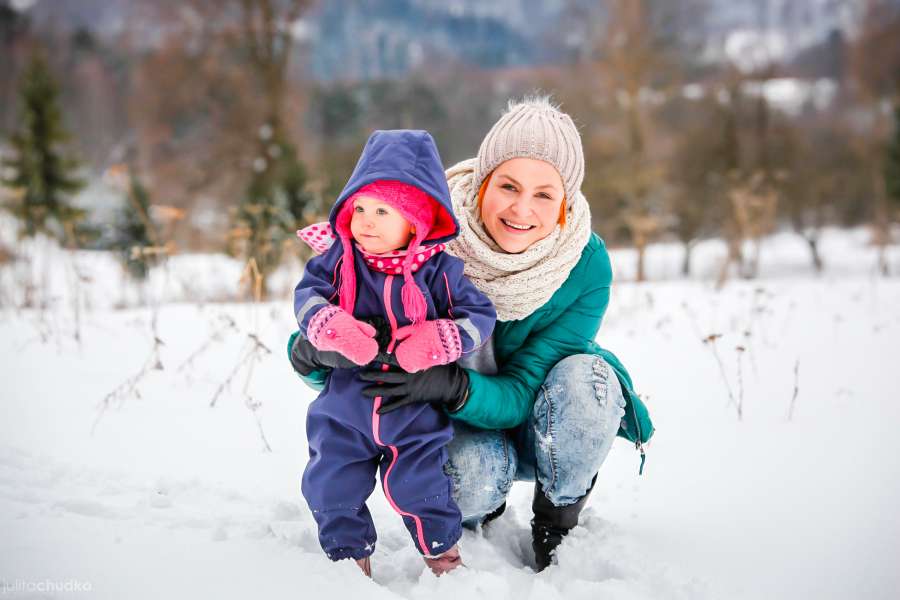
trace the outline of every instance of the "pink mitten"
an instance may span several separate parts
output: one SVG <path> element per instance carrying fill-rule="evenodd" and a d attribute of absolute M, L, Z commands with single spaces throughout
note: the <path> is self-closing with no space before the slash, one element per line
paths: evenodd
<path fill-rule="evenodd" d="M 328 351 L 336 351 L 358 365 L 365 365 L 372 361 L 376 356 L 379 350 L 377 342 L 374 338 L 376 331 L 374 327 L 358 320 L 342 309 L 336 306 L 329 306 L 317 312 L 308 324 L 307 337 L 312 345 L 319 350 Z"/>
<path fill-rule="evenodd" d="M 395 338 L 399 344 L 395 351 L 396 358 L 400 366 L 407 372 L 414 372 L 426 369 L 436 365 L 448 364 L 458 359 L 461 354 L 461 343 L 458 329 L 455 323 L 449 319 L 440 319 L 433 321 L 426 321 L 420 324 L 403 327 L 397 330 Z"/>

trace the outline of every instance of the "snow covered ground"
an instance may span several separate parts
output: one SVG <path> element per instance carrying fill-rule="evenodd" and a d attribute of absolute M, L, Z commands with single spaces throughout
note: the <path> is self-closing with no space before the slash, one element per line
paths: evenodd
<path fill-rule="evenodd" d="M 373 561 L 374 582 L 365 579 L 353 564 L 328 562 L 317 545 L 316 529 L 298 488 L 306 456 L 304 410 L 314 395 L 290 371 L 284 346 L 293 321 L 288 288 L 299 275 L 296 267 L 280 274 L 275 288 L 283 299 L 262 305 L 223 303 L 235 286 L 241 267 L 218 257 L 180 257 L 147 291 L 163 301 L 156 318 L 160 369 L 152 368 L 135 383 L 136 394 L 107 395 L 155 360 L 151 308 L 129 308 L 137 295 L 122 287 L 111 257 L 85 253 L 72 259 L 48 249 L 53 305 L 45 312 L 12 309 L 23 274 L 7 267 L 0 274 L 0 528 L 0 596 L 120 598 L 303 598 L 318 597 L 527 599 L 582 598 L 895 598 L 900 585 L 900 437 L 900 279 L 876 278 L 866 232 L 829 231 L 821 244 L 828 271 L 820 279 L 810 275 L 802 240 L 782 233 L 767 241 L 759 281 L 730 283 L 719 293 L 710 284 L 725 248 L 712 240 L 697 247 L 694 280 L 679 279 L 680 249 L 666 244 L 650 248 L 648 284 L 618 283 L 599 340 L 623 359 L 650 407 L 658 431 L 648 447 L 644 476 L 637 476 L 638 456 L 624 439 L 614 445 L 580 525 L 560 548 L 560 565 L 535 576 L 531 569 L 528 526 L 531 486 L 516 483 L 508 512 L 484 531 L 466 533 L 461 544 L 466 567 L 438 580 L 426 571 L 400 521 L 377 490 L 369 501 L 381 536 Z M 70 283 L 75 270 L 82 274 L 82 294 L 89 306 L 81 317 L 81 340 L 76 342 Z M 633 272 L 633 253 L 621 250 L 612 257 L 621 282 Z M 254 346 L 247 333 L 258 334 L 260 359 L 241 363 Z M 900 270 L 900 254 L 894 249 L 892 264 Z"/>

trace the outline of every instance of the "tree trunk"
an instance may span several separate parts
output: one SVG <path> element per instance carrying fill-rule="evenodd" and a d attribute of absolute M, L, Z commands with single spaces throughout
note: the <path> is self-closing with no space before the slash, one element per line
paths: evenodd
<path fill-rule="evenodd" d="M 636 282 L 645 282 L 645 256 L 646 244 L 637 244 L 637 250 L 638 254 L 637 257 L 637 269 Z"/>
<path fill-rule="evenodd" d="M 746 279 L 754 279 L 758 278 L 761 249 L 761 237 L 757 237 L 753 239 L 753 252 L 750 258 L 745 257 L 744 266 L 742 276 Z"/>
<path fill-rule="evenodd" d="M 722 289 L 727 281 L 730 267 L 733 263 L 741 273 L 743 263 L 742 242 L 742 238 L 734 231 L 726 231 L 726 241 L 728 249 L 727 255 L 722 264 L 716 284 L 716 289 Z"/>
<path fill-rule="evenodd" d="M 887 258 L 887 244 L 881 244 L 878 249 L 878 264 L 880 272 L 883 277 L 887 277 L 890 275 L 890 271 Z"/>
<path fill-rule="evenodd" d="M 824 268 L 824 264 L 819 251 L 818 244 L 818 238 L 815 236 L 804 236 L 809 248 L 811 255 L 813 266 L 817 275 L 822 273 Z"/>
<path fill-rule="evenodd" d="M 877 267 L 882 276 L 888 277 L 889 273 L 887 258 L 887 248 L 890 243 L 890 220 L 884 180 L 881 175 L 881 168 L 879 164 L 878 167 L 872 169 L 872 176 L 874 187 L 874 200 L 875 210 L 873 226 L 875 241 L 877 248 Z"/>
<path fill-rule="evenodd" d="M 684 243 L 684 252 L 681 273 L 686 278 L 690 276 L 691 266 L 691 257 L 693 246 L 693 241 L 689 241 Z"/>

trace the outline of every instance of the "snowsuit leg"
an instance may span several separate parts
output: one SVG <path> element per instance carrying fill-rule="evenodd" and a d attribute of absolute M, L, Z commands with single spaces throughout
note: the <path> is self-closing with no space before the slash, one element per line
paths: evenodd
<path fill-rule="evenodd" d="M 373 443 L 370 432 L 360 426 L 360 418 L 349 418 L 336 412 L 366 413 L 366 402 L 358 396 L 334 396 L 328 388 L 343 387 L 332 377 L 322 394 L 310 406 L 307 416 L 307 429 L 310 457 L 303 475 L 301 489 L 318 525 L 320 545 L 331 560 L 348 558 L 361 559 L 373 554 L 377 536 L 373 521 L 365 502 L 374 489 L 378 464 L 381 458 L 381 450 Z"/>
<path fill-rule="evenodd" d="M 373 405 L 373 435 L 375 442 L 383 448 L 384 458 L 381 464 L 382 488 L 391 506 L 400 514 L 417 550 L 425 556 L 435 556 L 451 549 L 461 536 L 461 513 L 452 496 L 451 479 L 444 473 L 444 464 L 448 457 L 446 447 L 454 434 L 448 416 L 428 405 L 408 406 L 380 416 L 375 412 L 382 402 L 378 398 Z"/>
<path fill-rule="evenodd" d="M 461 514 L 452 495 L 451 481 L 442 468 L 448 457 L 446 447 L 454 435 L 449 418 L 429 405 L 407 406 L 384 415 L 377 415 L 380 399 L 373 402 L 361 396 L 363 382 L 355 378 L 353 370 L 334 371 L 321 394 L 308 408 L 307 423 L 310 457 L 302 478 L 302 491 L 319 527 L 319 542 L 331 560 L 364 558 L 374 551 L 376 534 L 371 515 L 365 503 L 374 488 L 376 473 L 380 465 L 382 487 L 389 504 L 400 514 L 417 550 L 425 556 L 435 556 L 449 550 L 461 537 Z"/>

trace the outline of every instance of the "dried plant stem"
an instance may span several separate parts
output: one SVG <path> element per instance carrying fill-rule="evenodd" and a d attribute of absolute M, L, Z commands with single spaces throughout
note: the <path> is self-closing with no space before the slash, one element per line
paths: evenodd
<path fill-rule="evenodd" d="M 263 354 L 272 354 L 271 350 L 262 343 L 256 335 L 252 333 L 248 333 L 247 335 L 251 343 L 249 348 L 245 351 L 241 357 L 229 373 L 225 380 L 219 385 L 210 403 L 210 407 L 214 407 L 220 396 L 238 374 L 242 368 L 248 367 L 248 375 L 243 390 L 245 394 L 249 386 L 252 375 L 254 361 L 261 359 Z"/>
<path fill-rule="evenodd" d="M 159 307 L 158 302 L 153 302 L 151 309 L 151 331 L 153 339 L 153 344 L 148 357 L 139 371 L 129 377 L 113 390 L 105 396 L 98 406 L 99 411 L 91 429 L 92 434 L 100 420 L 113 401 L 123 402 L 127 397 L 134 396 L 140 399 L 140 394 L 137 386 L 152 370 L 164 370 L 160 357 L 160 348 L 165 345 L 158 333 L 158 325 Z"/>
<path fill-rule="evenodd" d="M 245 400 L 245 405 L 252 413 L 256 423 L 258 432 L 263 443 L 265 451 L 270 452 L 272 451 L 264 432 L 258 410 L 261 406 L 261 403 L 254 400 L 249 391 L 250 383 L 256 363 L 262 359 L 262 352 L 255 352 L 254 357 L 247 370 L 247 375 L 242 392 L 243 392 Z M 257 344 L 256 348 L 261 348 L 267 352 L 272 353 L 262 343 L 251 334 L 251 337 L 254 338 Z"/>
<path fill-rule="evenodd" d="M 694 312 L 686 302 L 682 302 L 681 306 L 687 315 L 692 327 L 698 338 L 702 340 L 704 339 L 699 326 L 697 318 Z"/>
<path fill-rule="evenodd" d="M 736 407 L 739 419 L 742 417 L 740 407 L 736 401 L 729 381 L 726 372 L 724 365 L 718 352 L 716 346 L 716 340 L 723 336 L 720 334 L 711 334 L 704 339 L 703 341 L 710 349 L 719 367 L 719 371 L 727 390 L 729 402 Z"/>
<path fill-rule="evenodd" d="M 140 395 L 137 386 L 146 375 L 153 370 L 162 370 L 162 365 L 160 359 L 159 352 L 164 343 L 160 338 L 154 335 L 154 342 L 149 355 L 139 371 L 127 378 L 114 389 L 105 396 L 98 406 L 99 411 L 91 429 L 92 435 L 100 420 L 111 404 L 115 401 L 121 402 L 132 395 L 140 399 Z"/>
<path fill-rule="evenodd" d="M 87 279 L 81 272 L 76 261 L 74 254 L 75 250 L 67 250 L 66 263 L 69 277 L 68 277 L 71 299 L 70 297 L 73 313 L 73 318 L 75 330 L 73 335 L 76 343 L 81 344 L 82 319 L 82 310 L 84 291 L 82 283 Z"/>
<path fill-rule="evenodd" d="M 227 315 L 222 315 L 221 319 L 224 323 L 224 327 L 215 327 L 213 331 L 204 342 L 185 359 L 176 369 L 176 373 L 179 373 L 188 367 L 192 366 L 194 361 L 211 347 L 215 343 L 223 340 L 223 331 L 229 331 L 238 332 L 236 324 L 233 318 Z"/>
<path fill-rule="evenodd" d="M 794 387 L 792 397 L 790 403 L 787 417 L 789 421 L 793 419 L 792 418 L 796 400 L 798 396 L 799 388 L 799 358 L 795 361 L 794 372 Z"/>
<path fill-rule="evenodd" d="M 246 404 L 253 414 L 257 427 L 258 432 L 262 441 L 265 452 L 272 452 L 272 449 L 267 439 L 262 426 L 261 420 L 257 411 L 259 404 L 253 402 L 252 398 L 248 395 L 246 398 Z"/>
<path fill-rule="evenodd" d="M 272 354 L 271 350 L 258 338 L 259 324 L 259 304 L 262 298 L 262 291 L 263 277 L 253 256 L 248 261 L 243 271 L 239 282 L 239 286 L 249 288 L 253 296 L 252 331 L 246 334 L 250 342 L 250 348 L 245 351 L 226 378 L 219 386 L 210 402 L 210 407 L 214 407 L 222 393 L 227 389 L 242 369 L 246 367 L 246 375 L 242 391 L 244 397 L 245 405 L 252 413 L 265 451 L 272 451 L 264 432 L 258 410 L 261 406 L 260 402 L 255 401 L 249 391 L 256 363 L 266 354 Z M 236 329 L 232 320 L 229 327 Z"/>
<path fill-rule="evenodd" d="M 738 392 L 738 398 L 737 407 L 738 419 L 742 421 L 744 394 L 742 359 L 746 350 L 744 346 L 736 346 L 737 358 L 737 370 Z"/>
<path fill-rule="evenodd" d="M 246 350 L 241 357 L 233 367 L 223 382 L 219 385 L 212 398 L 209 404 L 210 407 L 214 407 L 222 393 L 227 389 L 240 370 L 253 358 L 255 348 L 251 346 L 250 349 Z"/>

